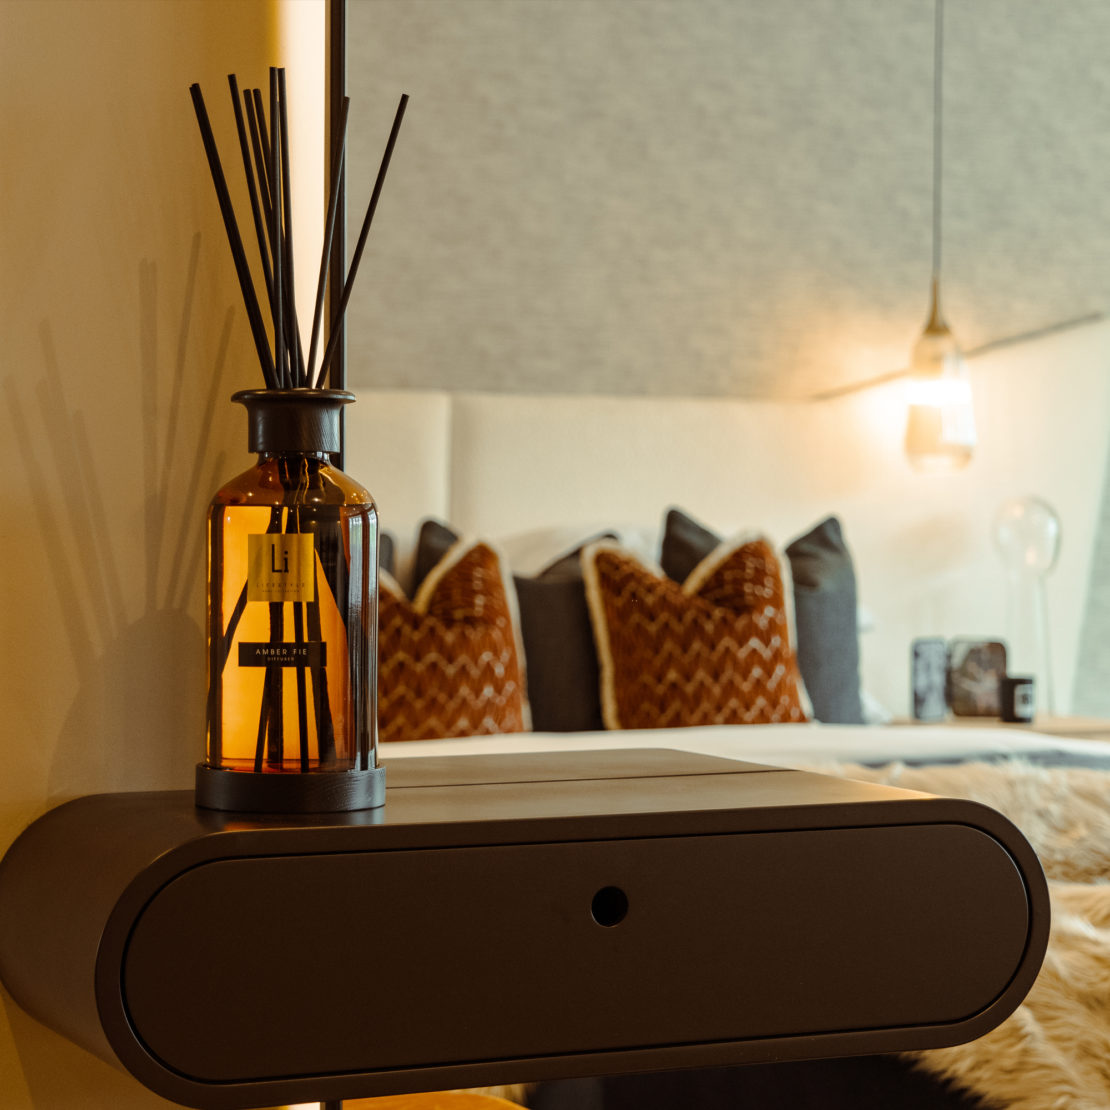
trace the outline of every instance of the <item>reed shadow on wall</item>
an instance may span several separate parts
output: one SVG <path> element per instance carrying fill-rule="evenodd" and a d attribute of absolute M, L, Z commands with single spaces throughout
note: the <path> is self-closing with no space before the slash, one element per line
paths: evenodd
<path fill-rule="evenodd" d="M 138 400 L 142 429 L 135 465 L 142 478 L 110 472 L 96 454 L 82 410 L 67 399 L 65 382 L 83 369 L 65 364 L 56 351 L 54 327 L 46 320 L 40 326 L 44 373 L 29 391 L 10 376 L 2 384 L 17 438 L 15 454 L 22 460 L 28 503 L 42 541 L 42 577 L 34 588 L 55 590 L 61 620 L 57 648 L 79 683 L 53 746 L 47 789 L 47 807 L 90 792 L 188 788 L 204 741 L 203 523 L 208 494 L 227 476 L 227 452 L 211 452 L 212 427 L 224 382 L 234 311 L 229 307 L 213 351 L 204 350 L 190 362 L 188 353 L 201 238 L 193 238 L 174 352 L 168 354 L 159 344 L 158 271 L 155 262 L 142 261 L 138 276 L 140 295 L 138 390 L 119 390 L 120 406 Z M 104 1106 L 171 1106 L 138 1086 L 134 1080 L 40 1025 L 0 991 L 0 1005 L 7 1017 L 33 1105 L 45 1108 L 71 1106 L 75 1090 L 99 1090 Z M 205 367 L 203 395 L 191 384 L 198 357 Z M 134 413 L 121 412 L 121 424 Z"/>
<path fill-rule="evenodd" d="M 67 402 L 65 380 L 78 369 L 61 366 L 49 321 L 41 325 L 44 372 L 28 402 L 10 378 L 4 384 L 45 556 L 42 571 L 57 593 L 64 640 L 79 685 L 54 746 L 47 786 L 50 805 L 89 792 L 188 788 L 204 736 L 204 643 L 200 617 L 200 587 L 203 570 L 203 516 L 208 494 L 227 470 L 226 452 L 217 452 L 210 464 L 209 440 L 227 360 L 233 309 L 225 316 L 204 398 L 188 398 L 187 351 L 199 255 L 198 235 L 193 243 L 171 374 L 166 372 L 158 341 L 157 266 L 149 261 L 140 263 L 140 353 L 137 397 L 141 412 L 141 511 L 136 515 L 134 502 L 112 500 L 115 489 L 125 488 L 134 499 L 131 476 L 106 474 L 95 456 L 83 413 Z M 168 379 L 170 392 L 160 419 L 158 387 Z"/>

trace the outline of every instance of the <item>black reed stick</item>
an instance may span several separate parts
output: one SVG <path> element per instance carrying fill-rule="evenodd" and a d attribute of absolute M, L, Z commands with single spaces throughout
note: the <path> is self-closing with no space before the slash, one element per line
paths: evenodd
<path fill-rule="evenodd" d="M 309 772 L 309 753 L 306 670 L 305 666 L 296 666 L 296 681 L 300 768 L 303 773 Z M 297 602 L 294 606 L 294 643 L 305 644 L 304 627 L 304 605 Z"/>
<path fill-rule="evenodd" d="M 350 99 L 344 96 L 341 107 L 336 144 L 331 161 L 332 179 L 325 225 L 325 234 L 322 252 L 314 314 L 307 362 L 308 384 L 318 388 L 321 383 L 318 376 L 313 370 L 315 355 L 323 313 L 323 309 L 340 187 L 342 180 L 342 167 L 345 157 L 345 143 Z"/>
<path fill-rule="evenodd" d="M 265 221 L 268 235 L 272 234 L 274 223 L 274 211 L 272 206 L 276 199 L 268 182 L 270 146 L 266 139 L 266 116 L 262 106 L 260 90 L 253 90 L 251 95 L 244 94 L 252 130 L 252 137 L 260 184 L 264 183 L 262 193 Z M 292 350 L 297 326 L 289 322 L 289 315 L 286 311 L 283 316 L 283 338 L 287 352 Z M 284 260 L 286 237 L 283 235 L 281 248 L 270 242 L 271 255 L 280 248 Z M 284 299 L 286 309 L 291 298 L 288 294 L 289 282 L 287 277 L 283 283 L 286 292 Z M 274 307 L 273 289 L 269 289 L 271 313 Z M 258 108 L 252 107 L 255 95 L 258 99 Z M 299 345 L 299 333 L 296 341 Z"/>
<path fill-rule="evenodd" d="M 266 131 L 266 118 L 262 107 L 260 90 L 252 90 L 250 94 L 244 92 L 247 113 L 263 205 L 266 232 L 267 236 L 272 235 L 274 216 L 272 196 L 269 180 L 269 152 L 271 148 L 265 139 Z M 287 314 L 283 314 L 283 336 L 287 349 L 291 343 L 293 334 Z M 268 291 L 272 315 L 275 307 L 272 279 Z M 278 248 L 270 241 L 270 257 Z M 258 99 L 258 108 L 254 107 L 256 95 Z"/>
<path fill-rule="evenodd" d="M 268 178 L 270 183 L 272 207 L 271 226 L 271 248 L 273 253 L 274 291 L 274 359 L 280 388 L 288 388 L 290 384 L 287 373 L 283 310 L 284 280 L 281 242 L 280 149 L 278 113 L 278 85 L 276 69 L 270 69 L 269 162 Z"/>
<path fill-rule="evenodd" d="M 250 325 L 263 374 L 270 388 L 277 388 L 275 364 L 272 360 L 258 303 L 235 216 L 211 126 L 199 85 L 194 83 L 190 88 L 196 114 L 233 257 Z"/>
<path fill-rule="evenodd" d="M 263 685 L 262 706 L 257 734 L 254 767 L 255 773 L 263 773 L 263 760 L 265 753 L 265 742 L 269 720 L 271 673 L 272 668 L 268 666 L 265 672 Z"/>
<path fill-rule="evenodd" d="M 284 231 L 283 236 L 283 259 L 287 314 L 288 342 L 293 384 L 300 387 L 306 384 L 304 360 L 296 309 L 294 267 L 292 246 L 293 238 L 290 156 L 286 84 L 286 72 L 284 68 L 278 68 L 280 123 L 279 135 L 281 146 L 281 194 L 283 198 Z"/>
<path fill-rule="evenodd" d="M 247 132 L 236 75 L 229 73 L 228 78 L 236 125 L 250 200 L 252 214 L 267 291 L 268 300 L 272 301 L 272 273 L 260 208 L 259 191 L 252 164 Z"/>
<path fill-rule="evenodd" d="M 269 163 L 273 148 L 266 140 L 267 123 L 259 89 L 244 94 L 262 197 L 267 235 L 272 237 L 276 215 L 280 245 L 270 241 L 270 254 L 280 253 L 283 261 L 283 275 L 288 273 L 289 256 L 286 252 L 289 244 L 288 237 L 280 234 L 281 215 L 280 186 L 275 191 L 269 180 L 270 168 Z M 291 322 L 288 310 L 292 298 L 289 292 L 289 279 L 286 275 L 283 280 L 283 301 L 285 310 L 282 314 L 282 336 L 286 351 L 291 354 L 295 345 L 299 348 L 299 331 L 295 319 Z M 276 308 L 272 283 L 269 289 L 271 312 Z M 276 214 L 273 206 L 276 202 L 279 206 Z"/>
<path fill-rule="evenodd" d="M 251 98 L 253 102 L 255 115 L 258 122 L 263 160 L 267 185 L 269 190 L 269 178 L 270 152 L 264 104 L 260 88 L 251 89 Z M 272 190 L 269 197 L 272 205 Z"/>
<path fill-rule="evenodd" d="M 267 688 L 270 704 L 268 709 L 263 709 L 268 715 L 267 725 L 269 738 L 267 754 L 267 760 L 270 766 L 281 769 L 284 762 L 284 696 L 283 689 L 284 669 L 280 664 L 275 666 L 267 666 L 267 677 L 271 680 Z M 282 644 L 285 638 L 284 623 L 284 603 L 269 603 L 270 619 L 270 629 L 269 642 L 273 644 Z"/>
<path fill-rule="evenodd" d="M 268 155 L 264 152 L 262 131 L 265 127 L 265 121 L 260 119 L 256 111 L 253 97 L 250 91 L 244 91 L 243 95 L 261 203 L 264 227 L 268 236 L 271 217 L 271 203 L 268 176 Z"/>
<path fill-rule="evenodd" d="M 338 343 L 340 328 L 377 205 L 409 97 L 408 94 L 402 94 L 360 233 L 331 331 L 328 344 L 321 362 L 319 377 L 322 381 Z"/>

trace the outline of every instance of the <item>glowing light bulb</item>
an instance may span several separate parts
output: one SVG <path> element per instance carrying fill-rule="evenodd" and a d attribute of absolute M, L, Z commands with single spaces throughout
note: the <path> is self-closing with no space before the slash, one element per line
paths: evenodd
<path fill-rule="evenodd" d="M 970 380 L 966 364 L 954 337 L 939 315 L 935 282 L 933 303 L 929 321 L 913 349 L 907 391 L 908 414 L 904 449 L 912 465 L 919 470 L 936 472 L 954 471 L 966 466 L 971 459 L 976 442 L 976 433 Z"/>

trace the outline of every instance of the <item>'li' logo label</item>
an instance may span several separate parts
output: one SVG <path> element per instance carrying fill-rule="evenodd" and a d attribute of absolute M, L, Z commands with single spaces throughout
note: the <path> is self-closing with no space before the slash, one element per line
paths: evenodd
<path fill-rule="evenodd" d="M 312 534 L 265 533 L 248 535 L 248 601 L 271 602 L 310 602 L 315 600 L 314 579 L 314 550 Z"/>

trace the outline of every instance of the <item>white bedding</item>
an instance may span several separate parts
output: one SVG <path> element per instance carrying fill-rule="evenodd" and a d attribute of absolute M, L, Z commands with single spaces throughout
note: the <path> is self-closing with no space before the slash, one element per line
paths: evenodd
<path fill-rule="evenodd" d="M 1110 760 L 1110 742 L 1068 739 L 1001 727 L 909 726 L 775 725 L 715 726 L 652 730 L 603 731 L 592 733 L 521 733 L 483 737 L 382 744 L 380 753 L 383 760 L 405 757 L 628 748 L 670 748 L 701 754 L 787 767 L 812 767 L 823 763 L 944 762 L 1011 756 L 1017 758 L 1050 751 L 1080 762 L 1094 758 Z"/>

